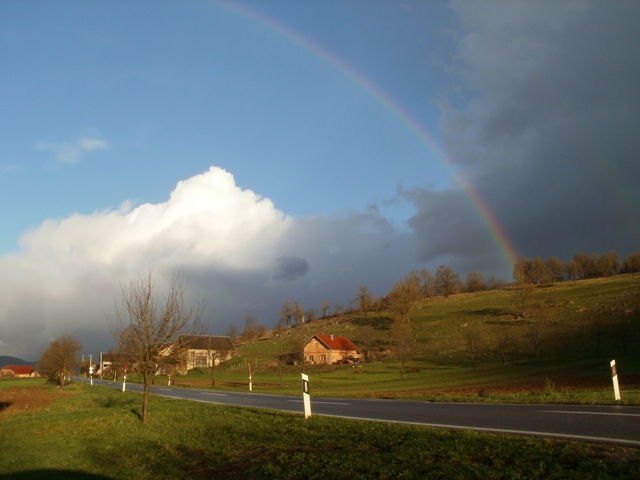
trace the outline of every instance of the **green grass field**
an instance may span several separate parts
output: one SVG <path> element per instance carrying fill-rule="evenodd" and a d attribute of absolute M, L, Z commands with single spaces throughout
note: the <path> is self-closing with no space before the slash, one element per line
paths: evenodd
<path fill-rule="evenodd" d="M 638 450 L 600 445 L 436 429 L 404 425 L 316 417 L 306 420 L 300 415 L 248 408 L 231 407 L 152 397 L 149 424 L 143 426 L 139 419 L 141 395 L 130 392 L 123 393 L 115 389 L 78 384 L 62 389 L 47 386 L 38 381 L 0 382 L 0 404 L 4 395 L 18 388 L 27 391 L 25 398 L 48 400 L 47 405 L 21 411 L 7 408 L 0 413 L 0 479 L 45 479 L 94 478 L 128 479 L 327 479 L 417 479 L 440 478 L 467 479 L 623 479 L 640 478 L 640 456 Z"/>

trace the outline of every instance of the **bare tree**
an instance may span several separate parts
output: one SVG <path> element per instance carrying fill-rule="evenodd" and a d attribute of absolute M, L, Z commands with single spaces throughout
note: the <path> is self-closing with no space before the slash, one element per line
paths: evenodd
<path fill-rule="evenodd" d="M 595 264 L 594 255 L 589 255 L 585 253 L 578 253 L 574 255 L 573 260 L 580 265 L 583 278 L 590 278 L 595 276 L 596 270 Z"/>
<path fill-rule="evenodd" d="M 435 282 L 437 293 L 446 297 L 457 292 L 461 284 L 459 276 L 450 266 L 444 265 L 440 265 L 436 271 Z"/>
<path fill-rule="evenodd" d="M 582 266 L 579 262 L 575 260 L 571 260 L 566 264 L 565 268 L 568 279 L 574 282 L 579 279 L 583 278 L 584 274 Z"/>
<path fill-rule="evenodd" d="M 283 302 L 282 308 L 280 314 L 279 326 L 289 328 L 291 327 L 291 322 L 295 315 L 295 311 L 294 307 L 291 303 L 291 300 L 288 296 Z"/>
<path fill-rule="evenodd" d="M 397 317 L 392 326 L 390 331 L 391 337 L 391 347 L 392 353 L 400 365 L 400 374 L 401 380 L 403 379 L 404 367 L 415 355 L 416 346 L 415 344 L 413 327 L 410 322 L 402 320 L 400 317 Z"/>
<path fill-rule="evenodd" d="M 82 347 L 72 336 L 61 336 L 51 342 L 49 346 L 43 353 L 38 365 L 38 371 L 52 382 L 56 382 L 62 387 L 64 387 L 65 375 L 70 375 L 75 367 L 79 365 L 78 355 Z"/>
<path fill-rule="evenodd" d="M 534 349 L 536 360 L 540 360 L 541 350 L 545 340 L 543 333 L 543 329 L 553 323 L 554 311 L 555 307 L 550 301 L 536 300 L 531 304 L 531 322 L 528 329 L 528 336 Z"/>
<path fill-rule="evenodd" d="M 314 308 L 310 308 L 305 312 L 306 322 L 308 323 L 312 322 L 316 320 L 316 311 Z"/>
<path fill-rule="evenodd" d="M 625 260 L 623 266 L 623 271 L 626 273 L 640 272 L 640 253 L 633 253 L 628 256 Z"/>
<path fill-rule="evenodd" d="M 177 342 L 179 335 L 200 333 L 200 323 L 205 304 L 201 303 L 195 307 L 186 307 L 185 302 L 186 285 L 178 275 L 173 276 L 166 297 L 158 295 L 151 269 L 146 278 L 138 277 L 122 288 L 122 304 L 116 302 L 115 321 L 111 326 L 111 331 L 118 343 L 121 351 L 126 355 L 132 369 L 142 375 L 144 382 L 144 390 L 141 421 L 147 424 L 150 386 L 156 374 L 165 366 L 174 365 L 183 361 L 188 346 L 187 342 Z"/>
<path fill-rule="evenodd" d="M 296 325 L 304 324 L 306 320 L 305 316 L 305 312 L 298 301 L 294 302 L 292 313 L 293 311 L 293 316 Z"/>
<path fill-rule="evenodd" d="M 241 334 L 241 336 L 244 340 L 249 341 L 253 340 L 257 335 L 257 318 L 248 314 L 245 318 L 245 325 L 244 329 Z"/>
<path fill-rule="evenodd" d="M 518 280 L 515 285 L 513 291 L 513 302 L 518 314 L 525 318 L 529 315 L 529 310 L 535 288 L 523 278 L 525 277 L 518 277 Z"/>
<path fill-rule="evenodd" d="M 476 271 L 471 271 L 467 276 L 465 287 L 466 292 L 475 292 L 480 291 L 488 289 L 487 288 L 484 277 L 481 273 Z"/>
<path fill-rule="evenodd" d="M 472 362 L 473 369 L 475 370 L 480 356 L 483 349 L 483 335 L 478 325 L 472 323 L 467 326 L 463 336 L 466 350 Z"/>
<path fill-rule="evenodd" d="M 565 266 L 561 260 L 554 256 L 553 256 L 548 259 L 546 263 L 549 276 L 553 282 L 559 281 L 563 280 L 565 268 Z"/>
<path fill-rule="evenodd" d="M 389 308 L 393 312 L 395 317 L 399 319 L 399 321 L 408 323 L 410 320 L 410 313 L 415 304 L 420 298 L 420 287 L 416 277 L 410 275 L 404 279 L 395 283 L 386 298 L 386 302 Z"/>
<path fill-rule="evenodd" d="M 229 350 L 225 348 L 221 348 L 220 345 L 223 342 L 214 342 L 217 344 L 212 344 L 212 337 L 208 336 L 206 339 L 207 343 L 207 347 L 206 351 L 208 363 L 210 363 L 211 383 L 212 387 L 216 388 L 216 379 L 215 375 L 216 371 L 216 364 L 219 363 L 229 355 Z"/>
<path fill-rule="evenodd" d="M 498 327 L 496 338 L 496 347 L 500 354 L 502 359 L 502 364 L 505 365 L 506 363 L 506 355 L 509 350 L 513 347 L 514 341 L 509 330 L 509 327 L 504 323 L 506 322 L 501 322 Z"/>
<path fill-rule="evenodd" d="M 430 297 L 434 295 L 435 291 L 435 278 L 431 272 L 425 268 L 424 268 L 414 273 L 419 280 L 421 293 L 423 297 Z"/>
<path fill-rule="evenodd" d="M 364 286 L 360 285 L 362 286 L 358 286 L 358 293 L 356 297 L 356 301 L 360 309 L 364 314 L 365 318 L 366 318 L 374 300 L 373 296 L 369 290 L 368 286 Z"/>
<path fill-rule="evenodd" d="M 606 277 L 612 276 L 617 274 L 620 266 L 619 255 L 614 251 L 609 251 L 598 258 L 596 265 L 596 271 L 599 276 Z"/>
<path fill-rule="evenodd" d="M 325 318 L 327 314 L 327 311 L 331 308 L 331 304 L 330 301 L 325 299 L 323 301 L 321 306 L 320 309 L 322 312 L 322 318 Z"/>
<path fill-rule="evenodd" d="M 371 360 L 371 354 L 373 349 L 376 342 L 374 328 L 370 325 L 366 325 L 361 327 L 359 331 L 360 336 L 359 345 L 361 349 L 364 354 L 364 358 L 367 363 Z"/>
<path fill-rule="evenodd" d="M 538 285 L 547 283 L 549 280 L 549 276 L 547 263 L 540 258 L 541 257 L 536 257 L 530 261 L 529 267 L 529 271 L 530 281 L 535 284 Z"/>
<path fill-rule="evenodd" d="M 530 277 L 530 260 L 524 257 L 520 257 L 514 266 L 513 274 L 513 278 L 516 282 L 524 284 L 531 282 Z"/>
<path fill-rule="evenodd" d="M 236 324 L 230 324 L 226 332 L 226 336 L 227 336 L 232 340 L 230 341 L 235 342 L 237 335 L 237 329 L 235 325 Z"/>
<path fill-rule="evenodd" d="M 305 339 L 301 337 L 296 337 L 292 336 L 289 340 L 289 345 L 292 351 L 289 357 L 293 359 L 294 364 L 299 363 L 301 367 L 301 371 L 304 373 L 305 356 L 304 355 L 304 347 L 306 343 Z"/>

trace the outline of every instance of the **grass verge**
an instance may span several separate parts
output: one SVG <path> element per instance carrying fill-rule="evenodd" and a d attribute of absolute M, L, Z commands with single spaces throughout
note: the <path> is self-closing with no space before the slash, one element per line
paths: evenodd
<path fill-rule="evenodd" d="M 451 431 L 404 425 L 336 419 L 317 416 L 305 421 L 302 416 L 265 410 L 223 406 L 152 397 L 149 424 L 143 425 L 139 422 L 140 394 L 74 384 L 63 392 L 47 387 L 46 394 L 54 397 L 46 406 L 16 414 L 8 408 L 0 414 L 0 478 L 68 478 L 72 475 L 99 475 L 103 478 L 153 479 L 257 478 L 290 479 L 449 478 L 466 479 L 567 478 L 604 480 L 640 477 L 640 452 L 635 449 L 561 441 L 495 435 L 477 432 Z M 4 389 L 0 384 L 0 402 Z M 28 391 L 39 386 L 23 387 Z"/>

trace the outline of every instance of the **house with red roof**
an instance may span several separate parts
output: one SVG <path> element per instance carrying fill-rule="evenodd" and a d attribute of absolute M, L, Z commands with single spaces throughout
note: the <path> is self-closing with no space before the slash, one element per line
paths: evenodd
<path fill-rule="evenodd" d="M 0 377 L 9 376 L 15 378 L 29 378 L 38 377 L 39 375 L 32 366 L 24 366 L 8 365 L 0 369 Z"/>
<path fill-rule="evenodd" d="M 358 349 L 347 337 L 334 335 L 315 334 L 304 346 L 304 362 L 308 364 L 331 364 L 356 361 L 361 357 Z"/>

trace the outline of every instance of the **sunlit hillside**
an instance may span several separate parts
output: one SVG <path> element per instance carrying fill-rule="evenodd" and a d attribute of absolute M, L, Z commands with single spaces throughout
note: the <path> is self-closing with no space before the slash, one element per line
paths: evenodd
<path fill-rule="evenodd" d="M 627 274 L 612 277 L 560 283 L 529 288 L 524 292 L 515 286 L 497 290 L 430 298 L 416 304 L 410 314 L 415 344 L 411 357 L 402 368 L 403 381 L 388 385 L 388 391 L 409 390 L 429 391 L 433 390 L 523 388 L 530 384 L 571 388 L 583 386 L 605 388 L 610 384 L 609 360 L 616 358 L 621 376 L 629 385 L 640 384 L 640 274 Z M 367 314 L 350 313 L 267 333 L 263 337 L 247 342 L 238 339 L 238 354 L 231 364 L 219 370 L 223 377 L 225 371 L 238 370 L 248 363 L 252 363 L 258 386 L 261 372 L 266 376 L 273 375 L 276 368 L 280 375 L 291 373 L 281 364 L 296 362 L 289 370 L 325 374 L 342 369 L 356 372 L 360 395 L 367 391 L 366 372 L 384 372 L 395 380 L 399 379 L 401 368 L 394 351 L 393 314 L 382 311 Z M 370 358 L 359 366 L 321 366 L 300 365 L 299 354 L 303 344 L 316 333 L 343 335 L 352 340 Z M 385 387 L 377 385 L 375 389 L 381 392 Z"/>

